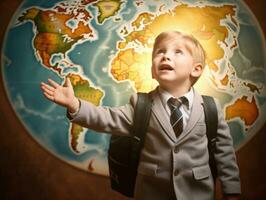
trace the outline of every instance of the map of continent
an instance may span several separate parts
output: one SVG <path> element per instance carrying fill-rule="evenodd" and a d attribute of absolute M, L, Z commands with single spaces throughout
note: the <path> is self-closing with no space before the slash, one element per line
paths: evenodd
<path fill-rule="evenodd" d="M 70 68 L 75 65 L 70 61 L 65 59 L 66 53 L 72 49 L 74 45 L 95 38 L 93 27 L 91 27 L 89 23 L 92 17 L 90 13 L 86 9 L 87 5 L 91 4 L 99 9 L 99 14 L 98 19 L 99 23 L 103 23 L 103 21 L 118 12 L 122 3 L 116 0 L 102 0 L 97 2 L 94 0 L 89 1 L 83 0 L 85 1 L 73 1 L 73 3 L 61 3 L 50 10 L 44 10 L 34 7 L 27 10 L 18 19 L 19 23 L 22 23 L 26 21 L 30 21 L 34 24 L 35 30 L 35 36 L 33 40 L 33 46 L 39 59 L 41 60 L 42 64 L 50 70 L 54 71 L 61 76 L 67 73 L 63 72 L 64 68 Z M 103 90 L 91 88 L 88 80 L 87 81 L 77 74 L 68 74 L 72 83 L 75 93 L 77 97 L 92 103 L 98 107 L 104 94 Z M 84 133 L 84 128 L 76 124 L 70 123 L 70 129 L 69 140 L 71 149 L 76 153 L 80 153 L 87 150 L 83 140 L 82 134 Z M 63 58 L 53 64 L 51 60 L 54 55 L 59 53 L 63 55 Z"/>
<path fill-rule="evenodd" d="M 101 90 L 91 87 L 89 81 L 82 79 L 79 75 L 71 74 L 67 76 L 69 77 L 73 87 L 76 98 L 77 97 L 80 99 L 90 102 L 96 106 L 99 106 L 102 98 L 104 94 Z M 84 130 L 85 129 L 78 125 L 77 124 L 71 123 L 70 130 L 70 141 L 71 147 L 76 153 L 80 153 L 80 151 L 84 151 L 82 144 L 85 143 L 80 139 L 82 139 L 81 135 Z"/>
<path fill-rule="evenodd" d="M 51 63 L 51 59 L 54 54 L 61 53 L 65 59 L 66 54 L 75 44 L 83 42 L 90 39 L 94 39 L 95 35 L 93 28 L 90 25 L 90 21 L 92 17 L 89 11 L 87 11 L 86 6 L 95 2 L 95 0 L 84 0 L 80 1 L 74 1 L 71 3 L 63 2 L 56 6 L 51 10 L 44 10 L 34 7 L 29 9 L 18 18 L 18 22 L 30 21 L 34 23 L 35 29 L 34 28 L 35 36 L 33 41 L 33 45 L 36 50 L 36 54 L 40 59 L 43 65 L 49 69 L 56 71 L 59 75 L 63 75 L 62 68 L 65 67 L 72 67 L 73 64 L 61 59 L 59 63 Z M 100 9 L 99 22 L 102 23 L 107 18 L 114 15 L 119 10 L 121 3 L 120 1 L 112 0 L 103 0 L 93 4 Z"/>

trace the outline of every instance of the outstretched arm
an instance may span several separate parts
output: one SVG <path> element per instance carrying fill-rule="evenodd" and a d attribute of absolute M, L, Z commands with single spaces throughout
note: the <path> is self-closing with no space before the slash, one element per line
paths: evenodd
<path fill-rule="evenodd" d="M 70 80 L 68 79 L 70 78 L 66 78 L 64 85 L 60 85 L 54 81 L 50 79 L 48 79 L 48 84 L 43 82 L 41 82 L 41 88 L 45 97 L 51 101 L 56 103 L 67 108 L 68 111 L 73 113 L 77 111 L 79 107 L 79 100 L 75 97 L 73 88 Z"/>

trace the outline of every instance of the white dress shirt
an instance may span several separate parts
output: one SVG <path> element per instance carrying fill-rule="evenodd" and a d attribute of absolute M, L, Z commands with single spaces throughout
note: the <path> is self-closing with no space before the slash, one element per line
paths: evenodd
<path fill-rule="evenodd" d="M 194 90 L 192 87 L 187 93 L 183 95 L 184 98 L 185 96 L 188 101 L 188 105 L 184 104 L 183 103 L 180 107 L 180 110 L 183 116 L 183 129 L 185 128 L 188 122 L 190 116 L 193 103 L 194 95 Z M 161 100 L 164 107 L 169 116 L 169 121 L 170 119 L 171 111 L 167 103 L 170 98 L 175 98 L 175 97 L 171 95 L 171 94 L 159 87 L 159 91 Z"/>

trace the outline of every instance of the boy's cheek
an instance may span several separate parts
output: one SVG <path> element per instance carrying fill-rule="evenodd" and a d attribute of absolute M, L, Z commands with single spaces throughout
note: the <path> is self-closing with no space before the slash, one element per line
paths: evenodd
<path fill-rule="evenodd" d="M 151 70 L 152 78 L 155 79 L 156 79 L 156 74 L 154 65 L 152 65 Z"/>

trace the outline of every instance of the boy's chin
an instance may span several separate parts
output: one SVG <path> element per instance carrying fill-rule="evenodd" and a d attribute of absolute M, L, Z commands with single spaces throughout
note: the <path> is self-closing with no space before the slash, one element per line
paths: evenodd
<path fill-rule="evenodd" d="M 161 84 L 166 83 L 172 83 L 177 82 L 176 78 L 174 77 L 172 77 L 168 75 L 163 75 L 159 76 L 155 79 L 160 83 L 158 84 L 163 83 Z"/>
<path fill-rule="evenodd" d="M 176 81 L 175 80 L 167 79 L 161 79 L 157 80 L 157 81 L 161 87 L 162 87 L 166 88 L 171 87 L 176 84 Z"/>

